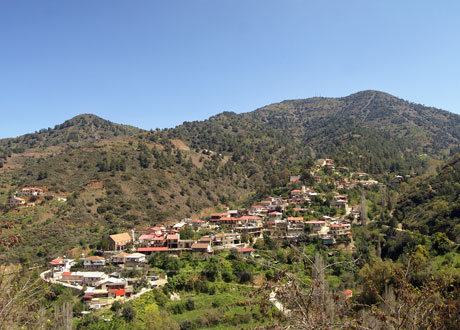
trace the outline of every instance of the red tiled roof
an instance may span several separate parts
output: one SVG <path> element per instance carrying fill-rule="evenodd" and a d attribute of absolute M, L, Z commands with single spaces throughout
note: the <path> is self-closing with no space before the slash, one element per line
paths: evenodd
<path fill-rule="evenodd" d="M 177 240 L 179 239 L 179 235 L 171 235 L 171 234 L 167 236 L 167 240 Z"/>
<path fill-rule="evenodd" d="M 136 250 L 139 252 L 164 252 L 168 251 L 168 247 L 140 247 Z"/>
<path fill-rule="evenodd" d="M 59 258 L 55 259 L 49 262 L 50 265 L 65 265 L 65 263 L 63 259 Z"/>
<path fill-rule="evenodd" d="M 352 294 L 352 290 L 346 289 L 348 290 L 345 290 L 344 289 L 343 294 L 349 295 L 350 294 Z"/>
<path fill-rule="evenodd" d="M 253 252 L 256 251 L 252 248 L 238 248 L 237 251 L 239 253 L 249 252 Z"/>
<path fill-rule="evenodd" d="M 62 276 L 70 276 L 72 272 L 64 272 L 63 271 Z"/>
<path fill-rule="evenodd" d="M 142 234 L 139 238 L 139 240 L 151 240 L 156 236 L 153 234 Z"/>

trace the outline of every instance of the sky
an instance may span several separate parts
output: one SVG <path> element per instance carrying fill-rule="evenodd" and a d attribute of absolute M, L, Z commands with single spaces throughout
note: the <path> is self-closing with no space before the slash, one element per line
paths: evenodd
<path fill-rule="evenodd" d="M 112 121 L 148 129 L 174 127 L 185 121 L 202 120 L 224 111 L 245 112 L 282 100 L 317 96 L 340 97 L 368 89 L 384 91 L 410 101 L 436 107 L 460 114 L 460 1 L 382 0 L 181 0 L 0 0 L 0 138 L 16 136 L 54 126 L 79 114 L 92 113 Z"/>

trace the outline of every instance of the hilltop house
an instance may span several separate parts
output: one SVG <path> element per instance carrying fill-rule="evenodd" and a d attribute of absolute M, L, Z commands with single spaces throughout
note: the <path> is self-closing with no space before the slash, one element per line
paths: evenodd
<path fill-rule="evenodd" d="M 8 200 L 7 205 L 8 203 L 8 206 L 12 207 L 25 205 L 26 202 L 25 199 L 14 196 L 9 199 Z"/>
<path fill-rule="evenodd" d="M 17 197 L 18 196 L 23 197 L 42 196 L 43 194 L 43 189 L 35 187 L 25 187 L 20 189 L 16 192 Z"/>

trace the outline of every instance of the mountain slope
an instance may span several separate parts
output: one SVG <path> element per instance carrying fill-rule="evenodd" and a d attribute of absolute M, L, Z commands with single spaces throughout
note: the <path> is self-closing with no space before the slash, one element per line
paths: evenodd
<path fill-rule="evenodd" d="M 56 198 L 19 213 L 5 211 L 2 219 L 13 224 L 4 230 L 0 238 L 22 234 L 25 242 L 21 247 L 4 254 L 5 261 L 26 251 L 32 255 L 39 245 L 45 245 L 47 253 L 86 244 L 78 241 L 83 237 L 92 244 L 109 232 L 173 221 L 186 217 L 207 214 L 220 205 L 240 206 L 248 203 L 256 196 L 266 197 L 265 192 L 287 184 L 290 175 L 309 175 L 309 169 L 317 158 L 334 158 L 337 165 L 347 166 L 353 171 L 365 171 L 382 180 L 388 180 L 391 172 L 401 174 L 424 171 L 431 158 L 442 159 L 459 147 L 460 116 L 443 111 L 410 103 L 381 92 L 365 91 L 342 98 L 319 98 L 285 101 L 267 106 L 250 113 L 240 114 L 225 112 L 200 122 L 187 122 L 175 128 L 158 131 L 146 131 L 111 123 L 93 115 L 78 116 L 52 129 L 14 139 L 1 140 L 0 145 L 9 150 L 22 147 L 27 152 L 7 158 L 7 169 L 0 170 L 0 205 L 19 187 L 30 185 L 42 185 L 55 196 L 67 195 L 68 203 L 59 204 Z M 35 233 L 42 230 L 46 232 L 41 241 L 36 239 Z"/>
<path fill-rule="evenodd" d="M 301 100 L 291 100 L 273 104 L 245 114 L 223 113 L 213 117 L 206 121 L 186 123 L 171 130 L 171 134 L 188 142 L 192 148 L 203 148 L 225 153 L 242 154 L 249 158 L 262 149 L 274 154 L 286 151 L 280 161 L 292 158 L 299 160 L 309 157 L 317 158 L 328 157 L 336 159 L 341 163 L 353 168 L 373 173 L 422 171 L 426 164 L 422 155 L 426 154 L 431 157 L 441 158 L 454 152 L 459 148 L 460 136 L 460 116 L 448 112 L 411 103 L 378 91 L 364 91 L 341 98 L 313 98 Z"/>
<path fill-rule="evenodd" d="M 394 213 L 395 218 L 400 221 L 407 227 L 411 229 L 415 229 L 427 234 L 432 234 L 439 231 L 447 234 L 452 239 L 457 238 L 460 234 L 460 154 L 457 154 L 438 174 L 418 184 L 410 189 L 409 193 L 402 195 Z"/>
<path fill-rule="evenodd" d="M 131 126 L 116 124 L 92 114 L 82 114 L 64 122 L 63 124 L 57 125 L 53 128 L 43 129 L 37 132 L 25 135 L 15 138 L 0 139 L 0 148 L 6 150 L 10 150 L 14 152 L 22 152 L 34 148 L 45 148 L 53 146 L 78 146 L 90 142 L 102 139 L 109 139 L 120 136 L 131 136 L 143 131 Z"/>

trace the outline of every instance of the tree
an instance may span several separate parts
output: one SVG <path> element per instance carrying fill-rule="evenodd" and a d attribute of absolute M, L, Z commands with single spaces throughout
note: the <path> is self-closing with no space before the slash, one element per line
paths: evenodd
<path fill-rule="evenodd" d="M 365 226 L 367 225 L 368 209 L 366 199 L 366 195 L 364 189 L 362 189 L 361 192 L 361 199 L 360 203 L 361 209 L 360 217 L 362 225 Z"/>
<path fill-rule="evenodd" d="M 432 237 L 432 246 L 435 251 L 440 255 L 442 255 L 446 253 L 450 250 L 450 247 L 451 243 L 446 234 L 441 232 L 436 232 Z"/>
<path fill-rule="evenodd" d="M 130 322 L 135 319 L 136 315 L 136 311 L 134 309 L 131 305 L 127 305 L 123 308 L 122 312 L 122 316 L 126 321 Z"/>
<path fill-rule="evenodd" d="M 146 307 L 143 313 L 144 325 L 144 329 L 149 330 L 162 330 L 164 329 L 179 330 L 179 326 L 169 318 L 169 315 L 164 311 L 160 311 L 157 304 L 153 303 L 146 306 Z"/>

